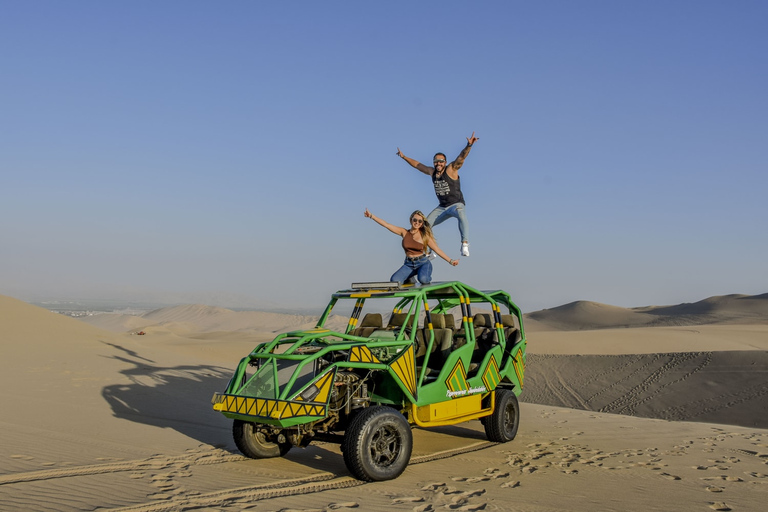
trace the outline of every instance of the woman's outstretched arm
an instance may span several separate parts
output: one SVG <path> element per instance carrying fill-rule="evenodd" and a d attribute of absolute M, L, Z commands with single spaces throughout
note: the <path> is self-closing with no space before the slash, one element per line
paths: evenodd
<path fill-rule="evenodd" d="M 402 237 L 404 236 L 407 230 L 404 228 L 392 225 L 381 219 L 375 216 L 366 208 L 364 215 L 365 217 L 370 218 L 380 225 L 386 228 L 392 232 Z"/>
<path fill-rule="evenodd" d="M 429 239 L 428 245 L 430 249 L 447 262 L 453 266 L 457 266 L 460 260 L 454 260 L 448 257 L 439 247 L 434 239 Z"/>

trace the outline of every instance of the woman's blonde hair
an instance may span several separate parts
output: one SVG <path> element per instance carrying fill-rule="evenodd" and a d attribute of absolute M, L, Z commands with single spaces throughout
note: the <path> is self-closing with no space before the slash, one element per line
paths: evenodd
<path fill-rule="evenodd" d="M 425 215 L 420 210 L 416 210 L 411 214 L 409 218 L 409 222 L 411 222 L 415 215 L 419 215 L 423 221 L 421 226 L 419 229 L 422 237 L 423 247 L 424 252 L 426 253 L 428 248 L 428 244 L 429 240 L 435 240 L 431 227 L 427 220 Z"/>

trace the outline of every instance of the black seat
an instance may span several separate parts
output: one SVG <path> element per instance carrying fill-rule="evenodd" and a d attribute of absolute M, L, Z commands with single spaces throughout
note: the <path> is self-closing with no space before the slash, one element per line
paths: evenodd
<path fill-rule="evenodd" d="M 383 324 L 382 315 L 379 313 L 367 313 L 363 318 L 362 322 L 354 329 L 349 333 L 355 336 L 368 337 L 375 331 L 383 328 Z"/>
<path fill-rule="evenodd" d="M 445 326 L 445 328 L 450 329 L 454 332 L 456 331 L 456 323 L 454 317 L 454 315 L 449 313 L 445 313 L 447 314 L 443 314 Z"/>
<path fill-rule="evenodd" d="M 521 340 L 521 335 L 520 331 L 517 327 L 515 321 L 515 317 L 512 315 L 501 315 L 501 319 L 504 333 L 507 343 L 511 346 L 515 344 Z"/>
<path fill-rule="evenodd" d="M 473 360 L 481 361 L 486 352 L 491 349 L 496 338 L 496 334 L 495 323 L 490 314 L 478 313 L 473 317 L 473 325 L 476 342 L 475 351 L 473 355 Z"/>
<path fill-rule="evenodd" d="M 434 339 L 428 364 L 430 368 L 438 370 L 441 369 L 452 348 L 452 340 L 453 330 L 445 327 L 445 319 L 443 315 L 439 314 L 431 314 L 431 322 L 433 327 Z M 417 366 L 421 364 L 426 353 L 426 348 L 429 340 L 430 330 L 428 326 L 419 329 L 416 336 L 417 348 Z"/>
<path fill-rule="evenodd" d="M 459 324 L 458 329 L 455 330 L 453 337 L 452 348 L 455 350 L 467 344 L 466 331 L 464 327 L 463 317 Z M 448 316 L 453 317 L 453 315 L 445 315 Z"/>
<path fill-rule="evenodd" d="M 397 328 L 402 326 L 407 318 L 407 313 L 392 313 L 388 321 L 387 328 Z"/>

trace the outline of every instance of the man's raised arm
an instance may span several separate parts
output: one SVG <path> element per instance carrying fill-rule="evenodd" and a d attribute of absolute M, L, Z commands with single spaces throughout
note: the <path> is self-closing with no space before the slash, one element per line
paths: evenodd
<path fill-rule="evenodd" d="M 462 150 L 459 155 L 450 165 L 454 171 L 458 171 L 462 166 L 465 160 L 469 153 L 472 146 L 479 138 L 475 136 L 474 131 L 471 136 L 472 137 L 467 138 L 467 144 Z"/>
<path fill-rule="evenodd" d="M 434 168 L 426 166 L 415 160 L 404 155 L 398 147 L 397 155 L 403 159 L 413 167 L 425 174 L 430 175 L 434 174 Z"/>

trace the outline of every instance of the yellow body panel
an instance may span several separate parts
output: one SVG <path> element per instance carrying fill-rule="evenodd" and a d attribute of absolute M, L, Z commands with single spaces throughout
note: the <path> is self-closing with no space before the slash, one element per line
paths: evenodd
<path fill-rule="evenodd" d="M 391 367 L 397 377 L 403 384 L 406 389 L 410 392 L 412 396 L 416 397 L 416 388 L 415 359 L 413 346 L 409 346 L 391 365 Z"/>
<path fill-rule="evenodd" d="M 412 405 L 412 419 L 418 426 L 425 427 L 433 427 L 437 426 L 450 425 L 486 416 L 492 414 L 495 406 L 495 396 L 491 392 L 491 406 L 487 409 L 483 409 L 482 404 L 483 394 L 476 394 L 443 402 L 421 406 Z"/>

